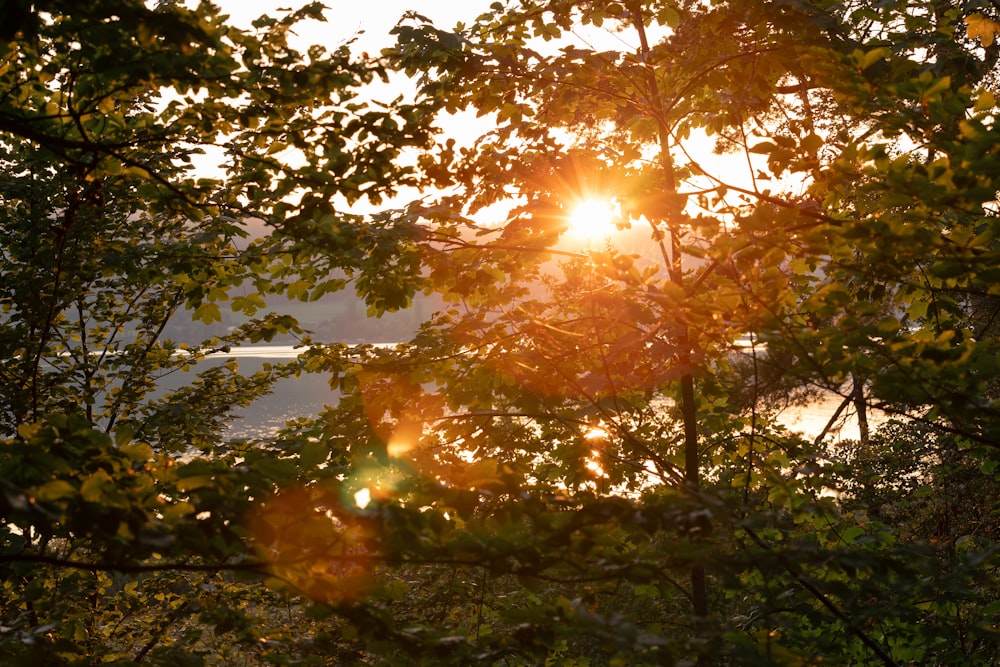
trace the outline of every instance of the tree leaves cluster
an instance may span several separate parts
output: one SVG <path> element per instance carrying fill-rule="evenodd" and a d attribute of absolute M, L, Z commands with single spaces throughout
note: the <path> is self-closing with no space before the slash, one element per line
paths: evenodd
<path fill-rule="evenodd" d="M 0 511 L 3 612 L 0 653 L 11 664 L 247 664 L 883 664 L 996 664 L 998 431 L 996 94 L 997 20 L 993 6 L 968 3 L 511 0 L 448 32 L 413 12 L 394 29 L 396 44 L 374 59 L 288 43 L 298 21 L 323 17 L 318 4 L 236 30 L 211 6 L 34 3 L 7 37 L 0 79 L 2 278 Z M 267 311 L 268 294 L 310 299 L 352 283 L 373 314 L 404 307 L 420 289 L 444 303 L 412 340 L 390 347 L 313 343 L 291 318 Z M 286 375 L 324 372 L 340 400 L 319 414 L 252 443 L 226 437 L 233 416 Z M 565 218 L 577 199 L 614 197 L 628 233 L 599 246 L 572 247 Z M 243 376 L 227 347 L 293 333 L 305 346 L 296 361 Z M 842 403 L 824 432 L 807 439 L 781 425 L 780 406 L 818 391 Z M 170 340 L 165 324 L 182 317 L 217 324 L 227 303 L 247 324 L 194 341 Z M 416 96 L 382 105 L 366 96 L 364 86 L 391 73 L 412 77 Z M 346 208 L 363 199 L 377 206 L 408 184 L 422 188 L 420 200 L 365 217 Z M 442 130 L 467 111 L 489 122 L 481 138 L 463 145 Z M 828 438 L 838 415 L 852 410 L 860 427 L 857 442 Z M 217 179 L 196 170 L 202 151 L 225 155 Z M 188 370 L 189 381 L 168 389 L 163 380 Z M 254 218 L 271 233 L 251 233 Z"/>
<path fill-rule="evenodd" d="M 258 20 L 250 30 L 235 29 L 213 5 L 54 2 L 29 5 L 1 45 L 0 94 L 2 245 L 0 352 L 4 391 L 0 399 L 3 616 L 0 644 L 3 664 L 203 664 L 207 660 L 248 661 L 307 641 L 284 627 L 280 601 L 259 585 L 270 569 L 249 540 L 249 520 L 276 490 L 339 473 L 338 467 L 313 475 L 325 458 L 304 438 L 252 447 L 226 436 L 236 414 L 270 391 L 276 381 L 302 373 L 303 361 L 266 365 L 256 373 L 242 372 L 230 348 L 279 338 L 308 346 L 310 341 L 293 318 L 267 309 L 271 294 L 309 300 L 345 286 L 352 275 L 377 309 L 403 305 L 411 275 L 389 282 L 382 269 L 406 251 L 407 238 L 387 225 L 359 228 L 352 218 L 336 218 L 338 209 L 363 196 L 376 200 L 408 181 L 397 156 L 426 137 L 405 105 L 392 108 L 359 98 L 359 91 L 385 72 L 379 64 L 355 60 L 346 46 L 300 52 L 288 41 L 299 22 L 322 17 L 319 5 Z"/>

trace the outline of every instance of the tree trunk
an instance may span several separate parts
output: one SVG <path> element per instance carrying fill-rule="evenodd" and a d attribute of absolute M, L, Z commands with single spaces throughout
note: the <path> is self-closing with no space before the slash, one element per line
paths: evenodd
<path fill-rule="evenodd" d="M 852 373 L 852 380 L 853 384 L 852 393 L 852 397 L 857 415 L 859 430 L 859 440 L 862 445 L 867 446 L 870 440 L 870 431 L 868 419 L 867 406 L 864 388 L 864 381 L 859 378 L 856 374 Z"/>
<path fill-rule="evenodd" d="M 685 219 L 683 198 L 678 195 L 677 184 L 671 152 L 671 134 L 659 88 L 652 69 L 647 69 L 644 85 L 657 126 L 660 146 L 659 158 L 666 204 L 661 220 L 650 220 L 654 236 L 660 245 L 661 253 L 672 283 L 683 290 L 684 282 L 680 241 Z M 685 488 L 695 495 L 700 487 L 700 471 L 697 404 L 695 400 L 693 371 L 690 363 L 692 343 L 687 326 L 678 334 L 678 345 L 682 352 L 678 361 L 685 369 L 680 381 L 680 407 L 683 421 L 685 466 L 684 478 Z M 693 565 L 690 572 L 692 608 L 695 617 L 706 617 L 708 613 L 706 571 L 702 565 Z M 642 55 L 648 59 L 650 49 L 644 26 L 641 2 L 635 1 L 629 4 L 632 22 L 638 36 Z M 670 253 L 666 252 L 662 230 L 656 225 L 664 222 L 670 237 Z M 693 544 L 701 539 L 700 533 L 691 532 L 688 538 Z"/>

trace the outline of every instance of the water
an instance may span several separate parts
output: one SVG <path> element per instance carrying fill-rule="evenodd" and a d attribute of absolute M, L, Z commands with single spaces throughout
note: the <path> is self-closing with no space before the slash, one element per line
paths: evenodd
<path fill-rule="evenodd" d="M 813 399 L 808 405 L 787 408 L 778 416 L 781 423 L 791 430 L 803 433 L 808 439 L 813 440 L 821 434 L 844 400 L 842 396 L 829 392 Z M 860 427 L 852 405 L 843 411 L 826 435 L 826 441 L 834 443 L 847 440 L 860 440 Z M 887 421 L 887 416 L 880 411 L 870 410 L 868 417 L 870 428 L 875 429 L 878 425 Z"/>
<path fill-rule="evenodd" d="M 256 402 L 242 413 L 229 432 L 231 438 L 261 438 L 275 433 L 289 419 L 314 417 L 327 406 L 336 404 L 339 395 L 328 386 L 328 376 L 324 373 L 304 373 L 297 377 L 284 379 L 278 382 L 272 394 Z M 792 406 L 783 410 L 778 418 L 790 430 L 802 432 L 808 439 L 815 439 L 823 430 L 844 399 L 831 392 L 813 399 L 808 405 Z M 276 363 L 294 358 L 300 351 L 291 346 L 271 345 L 233 348 L 227 353 L 216 353 L 213 358 L 222 359 L 236 357 L 242 372 L 251 373 L 261 369 L 264 363 Z M 839 417 L 825 438 L 831 442 L 859 439 L 859 426 L 852 406 Z M 873 428 L 886 419 L 882 413 L 869 414 L 869 420 Z"/>
<path fill-rule="evenodd" d="M 324 373 L 303 373 L 296 377 L 285 378 L 277 381 L 271 394 L 255 402 L 241 413 L 230 429 L 228 435 L 232 438 L 262 438 L 272 435 L 292 419 L 314 417 L 323 410 L 324 406 L 336 404 L 339 394 L 330 388 L 328 375 Z M 303 349 L 287 345 L 268 345 L 264 346 L 234 347 L 227 352 L 210 355 L 210 359 L 236 359 L 242 374 L 251 374 L 262 369 L 265 363 L 275 364 L 289 361 L 297 357 Z"/>

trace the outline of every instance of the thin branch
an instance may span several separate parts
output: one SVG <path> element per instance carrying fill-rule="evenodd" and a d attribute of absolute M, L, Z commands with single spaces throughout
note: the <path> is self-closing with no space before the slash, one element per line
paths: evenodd
<path fill-rule="evenodd" d="M 746 525 L 741 525 L 742 530 L 759 546 L 766 551 L 776 555 L 780 564 L 793 579 L 817 600 L 853 634 L 878 656 L 882 663 L 888 667 L 899 667 L 899 665 L 880 644 L 859 626 L 830 598 L 804 576 L 801 572 L 798 565 L 790 561 L 781 554 L 774 551 L 773 547 L 750 527 Z"/>

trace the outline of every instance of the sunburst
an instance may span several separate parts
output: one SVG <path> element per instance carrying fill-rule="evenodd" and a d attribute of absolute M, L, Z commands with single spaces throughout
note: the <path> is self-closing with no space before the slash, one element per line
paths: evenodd
<path fill-rule="evenodd" d="M 588 198 L 580 201 L 573 209 L 569 217 L 569 232 L 575 236 L 587 239 L 602 239 L 611 236 L 617 229 L 616 222 L 620 216 L 614 203 L 606 199 Z"/>

